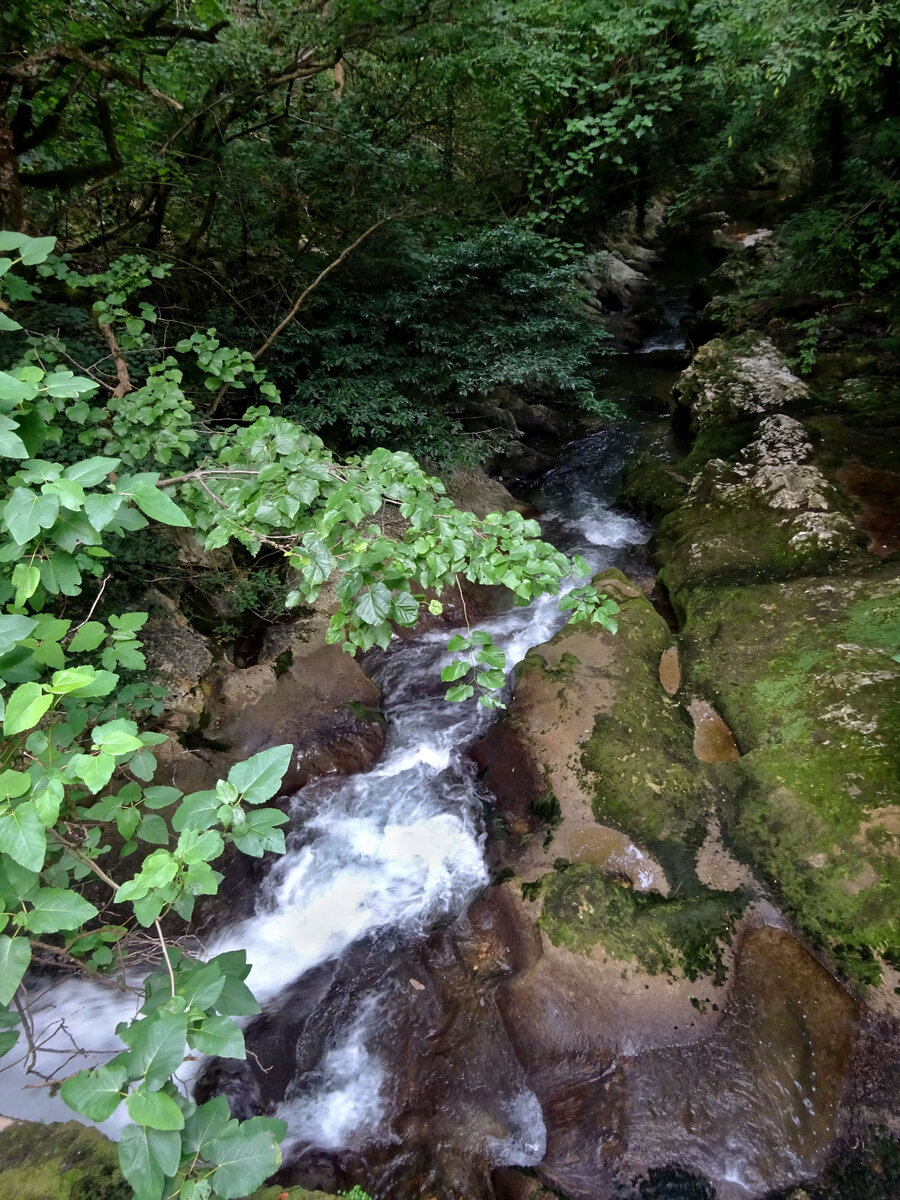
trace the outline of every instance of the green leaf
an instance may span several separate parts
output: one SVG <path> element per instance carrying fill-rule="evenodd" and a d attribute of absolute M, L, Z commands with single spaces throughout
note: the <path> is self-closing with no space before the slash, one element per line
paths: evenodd
<path fill-rule="evenodd" d="M 263 1132 L 241 1136 L 240 1131 L 231 1137 L 215 1139 L 208 1145 L 206 1157 L 219 1166 L 213 1177 L 215 1192 L 225 1200 L 238 1200 L 254 1191 L 262 1182 L 279 1167 L 281 1159 L 279 1147 L 271 1133 Z"/>
<path fill-rule="evenodd" d="M 366 624 L 377 625 L 384 621 L 389 615 L 391 608 L 391 592 L 382 582 L 376 582 L 362 592 L 357 599 L 353 610 Z"/>
<path fill-rule="evenodd" d="M 10 1003 L 31 961 L 31 946 L 26 937 L 11 938 L 3 933 L 0 937 L 0 1004 L 5 1006 Z"/>
<path fill-rule="evenodd" d="M 34 806 L 24 800 L 16 809 L 0 817 L 0 850 L 7 854 L 22 866 L 34 871 L 40 871 L 43 866 L 46 853 L 46 833 Z"/>
<path fill-rule="evenodd" d="M 182 1063 L 187 1039 L 187 1017 L 183 1014 L 160 1011 L 151 1017 L 136 1021 L 125 1029 L 120 1028 L 119 1035 L 131 1050 L 129 1069 L 132 1076 L 144 1075 L 148 1087 L 152 1089 L 161 1087 Z"/>
<path fill-rule="evenodd" d="M 161 1200 L 168 1179 L 174 1178 L 178 1170 L 181 1154 L 181 1135 L 176 1131 L 165 1131 L 150 1129 L 135 1125 L 128 1125 L 123 1129 L 119 1144 L 119 1160 L 123 1175 L 134 1190 L 135 1200 Z"/>
<path fill-rule="evenodd" d="M 10 533 L 21 546 L 39 534 L 42 529 L 49 529 L 58 517 L 60 504 L 58 496 L 40 495 L 26 488 L 16 487 L 11 494 L 3 510 L 3 515 Z"/>
<path fill-rule="evenodd" d="M 30 401 L 38 394 L 38 387 L 33 382 L 24 382 L 5 372 L 0 371 L 0 401 L 10 401 L 15 405 Z"/>
<path fill-rule="evenodd" d="M 97 794 L 109 781 L 115 769 L 116 764 L 114 756 L 102 752 L 95 755 L 77 754 L 67 764 L 67 773 L 81 779 L 93 794 Z"/>
<path fill-rule="evenodd" d="M 230 769 L 227 780 L 236 787 L 246 803 L 253 804 L 263 803 L 276 795 L 280 788 L 282 780 L 290 764 L 293 752 L 293 744 L 283 744 L 257 754 Z"/>
<path fill-rule="evenodd" d="M 413 626 L 418 618 L 419 604 L 409 592 L 399 592 L 394 594 L 392 608 L 392 618 L 404 626 Z"/>
<path fill-rule="evenodd" d="M 93 728 L 91 735 L 94 744 L 102 747 L 105 753 L 117 756 L 133 752 L 142 748 L 143 744 L 136 732 L 137 728 L 135 722 L 121 718 Z"/>
<path fill-rule="evenodd" d="M 109 475 L 120 465 L 121 459 L 97 456 L 75 463 L 64 470 L 64 478 L 75 482 L 84 487 L 95 486 L 106 480 Z"/>
<path fill-rule="evenodd" d="M 20 797 L 28 792 L 32 785 L 32 780 L 28 774 L 13 770 L 5 770 L 0 775 L 0 799 L 7 800 Z"/>
<path fill-rule="evenodd" d="M 106 628 L 101 622 L 93 621 L 87 621 L 79 629 L 69 644 L 69 650 L 75 652 L 83 652 L 95 650 L 106 637 Z"/>
<path fill-rule="evenodd" d="M 174 830 L 178 832 L 185 830 L 205 830 L 217 823 L 217 813 L 220 806 L 220 801 L 215 791 L 210 790 L 196 793 L 186 796 L 173 816 L 171 824 Z"/>
<path fill-rule="evenodd" d="M 37 621 L 29 617 L 18 615 L 5 615 L 0 615 L 0 655 L 4 654 L 16 644 L 29 636 L 37 625 Z"/>
<path fill-rule="evenodd" d="M 464 685 L 458 685 L 447 690 L 445 694 L 444 699 L 449 702 L 459 702 L 469 699 L 474 693 L 474 689 L 472 685 L 466 684 Z"/>
<path fill-rule="evenodd" d="M 124 1063 L 113 1063 L 106 1066 L 82 1071 L 63 1082 L 60 1089 L 61 1097 L 69 1107 L 93 1121 L 102 1122 L 109 1118 L 123 1099 L 121 1090 L 126 1078 L 127 1070 Z"/>
<path fill-rule="evenodd" d="M 21 438 L 14 430 L 18 427 L 7 418 L 3 417 L 0 421 L 0 456 L 17 459 L 26 459 L 30 456 L 28 450 Z"/>
<path fill-rule="evenodd" d="M 53 235 L 35 238 L 25 237 L 20 243 L 20 256 L 22 264 L 27 266 L 36 265 L 44 262 L 55 249 L 56 239 Z"/>
<path fill-rule="evenodd" d="M 220 1095 L 197 1108 L 195 1112 L 186 1118 L 183 1139 L 185 1152 L 208 1159 L 208 1147 L 212 1141 L 228 1137 L 238 1129 L 238 1123 L 231 1118 L 227 1099 Z"/>
<path fill-rule="evenodd" d="M 138 506 L 146 516 L 163 524 L 171 526 L 187 528 L 191 527 L 191 521 L 171 498 L 151 484 L 142 482 L 138 482 L 133 485 L 131 493 Z"/>
<path fill-rule="evenodd" d="M 471 669 L 471 664 L 463 660 L 455 660 L 442 670 L 440 678 L 442 682 L 453 682 L 468 674 Z"/>
<path fill-rule="evenodd" d="M 185 1124 L 184 1116 L 172 1097 L 161 1091 L 147 1092 L 142 1088 L 129 1094 L 126 1100 L 126 1105 L 130 1116 L 136 1124 L 158 1130 L 182 1130 Z"/>
<path fill-rule="evenodd" d="M 50 933 L 78 928 L 98 914 L 98 909 L 75 891 L 57 888 L 41 888 L 29 898 L 33 908 L 27 913 L 27 926 L 30 931 L 36 933 Z"/>
<path fill-rule="evenodd" d="M 470 648 L 470 644 L 468 640 L 459 635 L 455 635 L 448 640 L 446 647 L 447 651 L 452 653 L 464 651 Z"/>
<path fill-rule="evenodd" d="M 206 1018 L 199 1027 L 188 1032 L 188 1044 L 193 1048 L 210 1056 L 244 1059 L 246 1055 L 243 1034 L 230 1017 L 222 1015 Z"/>
<path fill-rule="evenodd" d="M 167 846 L 169 839 L 168 826 L 163 818 L 156 814 L 149 814 L 141 820 L 137 830 L 137 837 L 143 841 L 154 845 Z"/>

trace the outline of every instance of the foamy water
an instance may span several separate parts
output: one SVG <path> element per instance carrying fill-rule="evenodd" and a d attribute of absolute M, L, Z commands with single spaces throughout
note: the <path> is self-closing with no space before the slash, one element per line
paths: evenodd
<path fill-rule="evenodd" d="M 263 1006 L 276 1006 L 280 994 L 310 969 L 338 957 L 358 940 L 385 930 L 415 937 L 436 921 L 461 914 L 488 879 L 483 857 L 482 806 L 468 749 L 494 717 L 475 703 L 446 704 L 439 672 L 447 662 L 447 631 L 433 631 L 415 640 L 395 643 L 376 675 L 383 690 L 388 729 L 384 756 L 373 769 L 349 778 L 314 781 L 292 799 L 289 847 L 264 880 L 253 916 L 222 929 L 208 942 L 209 954 L 244 947 L 253 966 L 248 982 Z M 366 1001 L 323 1053 L 312 1091 L 308 1080 L 297 1081 L 278 1111 L 289 1127 L 287 1146 L 302 1142 L 328 1149 L 348 1148 L 378 1137 L 388 1119 L 381 1098 L 382 1065 L 368 1046 L 378 1004 Z M 641 523 L 610 511 L 602 498 L 616 462 L 609 462 L 608 434 L 581 442 L 571 460 L 546 477 L 544 491 L 550 527 L 568 552 L 582 552 L 593 572 L 614 563 L 621 547 L 646 541 L 648 531 Z M 37 1071 L 63 1076 L 107 1060 L 122 1048 L 113 1032 L 117 1022 L 132 1018 L 140 1001 L 84 981 L 69 980 L 32 994 L 31 1007 L 38 1042 Z M 480 624 L 505 651 L 510 668 L 565 623 L 555 598 L 546 597 Z M 518 1091 L 505 1102 L 509 1134 L 485 1147 L 495 1163 L 533 1165 L 543 1158 L 546 1138 L 539 1103 L 530 1091 Z M 16 1048 L 0 1068 L 0 1112 L 50 1121 L 72 1119 L 71 1111 L 32 1075 L 25 1075 L 23 1056 Z M 191 1062 L 180 1075 L 186 1092 L 201 1065 Z M 101 1127 L 113 1137 L 128 1118 L 117 1115 Z"/>

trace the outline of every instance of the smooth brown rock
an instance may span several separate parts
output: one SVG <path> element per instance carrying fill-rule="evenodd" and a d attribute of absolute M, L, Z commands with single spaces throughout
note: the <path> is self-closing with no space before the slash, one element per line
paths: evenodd
<path fill-rule="evenodd" d="M 734 761 L 741 756 L 732 732 L 726 723 L 710 704 L 695 697 L 690 702 L 688 709 L 694 723 L 693 751 L 698 760 L 707 763 L 716 763 Z"/>
<path fill-rule="evenodd" d="M 659 671 L 660 684 L 669 695 L 675 695 L 679 689 L 681 682 L 681 675 L 678 648 L 677 646 L 671 646 L 664 651 L 660 658 Z"/>

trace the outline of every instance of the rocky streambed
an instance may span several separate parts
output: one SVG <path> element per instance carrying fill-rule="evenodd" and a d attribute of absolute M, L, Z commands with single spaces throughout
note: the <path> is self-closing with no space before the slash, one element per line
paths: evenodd
<path fill-rule="evenodd" d="M 208 1063 L 197 1074 L 201 1095 L 224 1089 L 238 1115 L 277 1111 L 290 1125 L 281 1182 L 338 1191 L 359 1183 L 374 1197 L 611 1200 L 615 1198 L 874 1200 L 900 1195 L 900 1010 L 898 700 L 900 633 L 896 358 L 870 331 L 863 346 L 845 321 L 809 379 L 796 375 L 779 321 L 737 333 L 695 324 L 698 347 L 689 364 L 682 321 L 697 317 L 686 297 L 706 265 L 661 293 L 646 276 L 655 252 L 624 243 L 593 262 L 584 283 L 626 350 L 608 379 L 615 398 L 643 403 L 644 420 L 601 429 L 568 447 L 528 500 L 542 511 L 548 537 L 588 556 L 599 585 L 621 605 L 615 638 L 592 626 L 561 626 L 551 606 L 482 615 L 518 663 L 507 713 L 491 727 L 476 712 L 442 704 L 436 682 L 446 629 L 433 630 L 360 668 L 323 641 L 324 619 L 272 633 L 257 664 L 238 672 L 213 664 L 202 640 L 184 627 L 170 674 L 179 675 L 181 741 L 172 742 L 164 770 L 183 787 L 200 787 L 237 757 L 288 739 L 296 745 L 290 854 L 267 872 L 229 880 L 228 906 L 207 915 L 214 945 L 248 945 L 266 1012 L 245 1031 L 254 1056 L 244 1065 Z M 707 240 L 730 249 L 733 276 L 764 240 L 724 228 Z M 497 487 L 484 480 L 484 504 L 497 507 Z"/>

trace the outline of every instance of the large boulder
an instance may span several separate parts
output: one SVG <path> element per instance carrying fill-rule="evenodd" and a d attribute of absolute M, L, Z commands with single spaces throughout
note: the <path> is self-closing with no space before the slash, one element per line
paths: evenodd
<path fill-rule="evenodd" d="M 596 578 L 595 585 L 619 602 L 618 631 L 614 637 L 587 622 L 563 628 L 551 641 L 532 650 L 518 669 L 515 693 L 507 714 L 474 751 L 487 783 L 496 796 L 509 833 L 504 852 L 522 876 L 535 879 L 559 859 L 588 862 L 629 879 L 637 887 L 669 891 L 664 863 L 683 864 L 704 840 L 711 795 L 692 750 L 692 728 L 688 715 L 660 684 L 659 662 L 673 641 L 667 626 L 645 597 L 615 569 Z"/>
<path fill-rule="evenodd" d="M 753 437 L 733 461 L 712 457 L 694 477 L 683 503 L 668 512 L 655 537 L 655 553 L 663 566 L 662 579 L 672 595 L 689 585 L 746 580 L 755 582 L 843 568 L 865 557 L 864 542 L 848 513 L 850 505 L 815 464 L 812 444 L 802 423 L 784 414 L 765 416 Z"/>
<path fill-rule="evenodd" d="M 827 947 L 845 970 L 861 981 L 878 982 L 881 959 L 894 966 L 900 962 L 900 667 L 900 571 L 895 564 L 857 576 L 815 577 L 751 586 L 703 586 L 685 590 L 680 602 L 686 617 L 681 650 L 689 687 L 711 697 L 733 730 L 742 753 L 740 761 L 718 767 L 721 785 L 727 792 L 725 837 L 769 882 L 790 915 L 815 943 Z"/>
<path fill-rule="evenodd" d="M 600 251 L 585 259 L 580 275 L 581 282 L 608 312 L 631 308 L 639 301 L 653 292 L 653 284 L 644 273 L 627 264 L 622 257 L 615 253 Z"/>
<path fill-rule="evenodd" d="M 692 428 L 699 429 L 711 424 L 742 421 L 779 410 L 807 399 L 808 386 L 795 375 L 770 339 L 754 331 L 728 339 L 717 338 L 703 345 L 698 351 L 690 367 L 683 373 L 675 390 L 676 407 L 685 412 Z"/>

